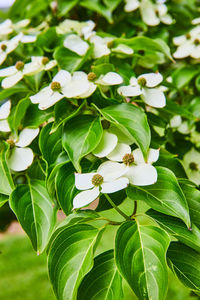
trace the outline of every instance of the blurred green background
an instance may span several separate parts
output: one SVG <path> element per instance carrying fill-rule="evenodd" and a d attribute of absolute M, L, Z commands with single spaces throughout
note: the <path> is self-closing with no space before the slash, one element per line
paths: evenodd
<path fill-rule="evenodd" d="M 19 236 L 7 235 L 0 240 L 0 300 L 55 300 L 51 286 L 48 278 L 46 256 L 45 254 L 38 256 L 36 254 L 33 250 L 31 244 L 26 236 Z M 174 276 L 169 269 L 170 284 L 167 299 L 168 300 L 187 300 L 198 299 L 195 297 L 190 297 L 189 292 Z M 132 293 L 126 285 L 125 287 L 125 299 L 128 300 L 137 299 Z"/>

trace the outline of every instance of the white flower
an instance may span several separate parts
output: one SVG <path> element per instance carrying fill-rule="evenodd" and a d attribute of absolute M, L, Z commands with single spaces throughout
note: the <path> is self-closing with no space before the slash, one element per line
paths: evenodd
<path fill-rule="evenodd" d="M 76 72 L 72 75 L 67 71 L 61 69 L 54 77 L 52 83 L 48 86 L 43 89 L 37 94 L 30 97 L 33 104 L 39 103 L 39 109 L 43 110 L 48 108 L 52 106 L 61 99 L 65 97 L 70 98 L 85 98 L 90 96 L 96 89 L 96 85 L 89 81 L 86 73 L 80 71 Z"/>
<path fill-rule="evenodd" d="M 165 96 L 163 92 L 157 88 L 153 88 L 155 87 L 161 83 L 163 79 L 162 75 L 159 73 L 146 73 L 148 74 L 143 74 L 138 77 L 139 78 L 131 77 L 130 81 L 130 85 L 126 86 L 122 86 L 118 88 L 118 93 L 123 96 L 126 97 L 130 97 L 137 96 L 141 95 L 142 98 L 145 103 L 151 106 L 161 108 L 165 106 L 166 104 L 166 100 Z"/>
<path fill-rule="evenodd" d="M 200 58 L 200 26 L 197 26 L 194 28 L 185 35 L 183 35 L 176 37 L 173 38 L 173 43 L 178 47 L 174 54 L 173 53 L 174 58 L 180 59 L 183 58 L 190 56 L 193 58 L 197 59 Z"/>
<path fill-rule="evenodd" d="M 97 84 L 103 85 L 104 86 L 117 85 L 122 83 L 123 82 L 123 78 L 118 74 L 115 72 L 109 72 L 104 75 L 102 75 L 94 82 Z"/>
<path fill-rule="evenodd" d="M 0 132 L 10 132 L 11 130 L 8 122 L 7 119 L 10 113 L 11 105 L 11 101 L 9 100 L 7 101 L 0 106 Z"/>
<path fill-rule="evenodd" d="M 124 177 L 120 177 L 119 172 L 118 172 L 113 173 L 111 169 L 111 173 L 109 167 L 108 168 L 103 166 L 103 164 L 98 168 L 96 173 L 75 174 L 75 185 L 77 189 L 81 190 L 83 191 L 78 194 L 77 194 L 73 200 L 73 207 L 74 209 L 86 206 L 87 205 L 93 201 L 98 197 L 100 193 L 113 193 L 123 189 L 127 187 L 129 183 L 128 179 Z"/>
<path fill-rule="evenodd" d="M 76 32 L 79 36 L 84 36 L 85 39 L 87 39 L 93 34 L 93 30 L 95 26 L 95 23 L 92 21 L 91 20 L 84 22 L 75 21 L 75 20 L 66 19 L 56 27 L 56 32 L 59 34 L 64 34 L 72 32 Z"/>
<path fill-rule="evenodd" d="M 94 35 L 90 37 L 90 41 L 94 46 L 93 53 L 93 57 L 95 58 L 99 58 L 105 55 L 109 55 L 111 52 L 110 48 L 108 47 L 109 43 L 113 41 L 115 39 L 112 37 L 105 37 L 103 38 L 97 35 Z"/>
<path fill-rule="evenodd" d="M 117 135 L 114 134 L 109 132 L 106 129 L 105 131 L 104 129 L 103 134 L 98 146 L 94 149 L 92 153 L 96 156 L 100 158 L 105 157 L 111 152 L 112 152 L 117 145 L 118 141 L 118 139 Z"/>
<path fill-rule="evenodd" d="M 31 58 L 31 62 L 26 64 L 24 70 L 23 74 L 31 76 L 38 73 L 42 71 L 47 71 L 51 69 L 57 65 L 57 64 L 56 60 L 49 60 L 48 57 L 40 56 L 32 56 Z"/>
<path fill-rule="evenodd" d="M 74 34 L 71 34 L 67 36 L 64 41 L 64 47 L 65 47 L 81 56 L 84 56 L 86 53 L 89 47 L 89 44 L 81 39 L 78 35 Z"/>
<path fill-rule="evenodd" d="M 131 12 L 137 9 L 138 7 L 139 9 L 140 3 L 138 0 L 125 0 L 126 6 L 125 4 L 124 10 L 127 12 Z"/>
<path fill-rule="evenodd" d="M 28 147 L 38 134 L 39 132 L 39 128 L 34 129 L 30 128 L 24 128 L 20 133 L 18 139 L 13 141 L 11 137 L 7 142 L 11 145 L 11 154 L 9 158 L 8 159 L 8 165 L 12 171 L 22 171 L 26 169 L 32 164 L 34 156 L 32 149 Z"/>
<path fill-rule="evenodd" d="M 0 42 L 0 66 L 6 59 L 8 54 L 12 52 L 12 51 L 16 49 L 21 39 L 22 35 L 23 34 L 18 34 L 18 35 L 12 38 L 11 40 L 5 41 Z"/>
<path fill-rule="evenodd" d="M 134 52 L 134 50 L 126 45 L 124 44 L 119 44 L 117 47 L 113 48 L 112 47 L 112 52 L 115 52 L 121 54 L 132 55 Z"/>
<path fill-rule="evenodd" d="M 191 150 L 184 155 L 183 160 L 183 165 L 185 169 L 187 175 L 190 180 L 194 182 L 198 185 L 200 184 L 200 153 L 193 148 Z"/>
<path fill-rule="evenodd" d="M 4 39 L 6 37 L 11 33 L 16 30 L 17 31 L 21 29 L 22 28 L 26 27 L 30 22 L 30 20 L 29 19 L 25 19 L 18 22 L 14 24 L 12 22 L 10 19 L 8 19 L 6 20 L 0 24 L 0 39 Z"/>
<path fill-rule="evenodd" d="M 191 23 L 193 24 L 191 25 L 195 25 L 200 24 L 200 17 L 193 19 Z"/>
<path fill-rule="evenodd" d="M 175 128 L 176 130 L 182 134 L 186 134 L 186 135 L 192 132 L 194 128 L 194 124 L 191 125 L 193 126 L 189 126 L 189 124 L 187 120 L 183 121 L 182 120 L 181 116 L 180 115 L 176 115 L 170 120 L 170 124 L 169 122 L 171 128 Z"/>

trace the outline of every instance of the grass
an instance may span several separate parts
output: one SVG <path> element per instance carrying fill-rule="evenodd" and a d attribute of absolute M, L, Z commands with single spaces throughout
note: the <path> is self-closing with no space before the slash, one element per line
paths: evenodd
<path fill-rule="evenodd" d="M 0 241 L 0 300 L 5 300 L 56 300 L 49 282 L 47 271 L 46 255 L 45 254 L 38 256 L 35 254 L 27 237 L 23 236 L 19 236 L 11 237 L 9 236 Z M 170 287 L 168 293 L 167 300 L 189 300 L 196 299 L 189 296 L 189 292 L 170 272 Z M 135 300 L 136 298 L 127 286 L 125 286 L 125 300 Z"/>

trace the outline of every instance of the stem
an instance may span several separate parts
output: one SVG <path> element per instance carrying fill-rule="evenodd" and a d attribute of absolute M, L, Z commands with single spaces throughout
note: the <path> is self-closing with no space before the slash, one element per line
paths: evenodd
<path fill-rule="evenodd" d="M 108 201 L 117 212 L 127 220 L 128 220 L 132 219 L 128 216 L 122 211 L 117 207 L 110 197 L 106 194 L 104 194 L 106 198 Z"/>
<path fill-rule="evenodd" d="M 134 210 L 131 216 L 131 217 L 135 216 L 135 215 L 137 211 L 137 201 L 134 201 Z"/>

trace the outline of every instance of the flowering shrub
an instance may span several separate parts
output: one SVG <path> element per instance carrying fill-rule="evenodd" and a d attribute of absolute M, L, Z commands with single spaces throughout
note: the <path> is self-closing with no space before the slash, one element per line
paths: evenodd
<path fill-rule="evenodd" d="M 199 1 L 191 0 L 154 1 L 148 0 L 58 0 L 53 2 L 44 0 L 16 0 L 10 9 L 7 18 L 0 25 L 0 198 L 0 207 L 8 202 L 38 254 L 47 250 L 49 275 L 56 296 L 58 300 L 81 299 L 123 299 L 123 281 L 126 281 L 139 299 L 161 300 L 166 298 L 169 266 L 180 281 L 196 294 L 200 293 L 200 171 L 200 109 L 200 36 Z M 114 235 L 103 252 L 101 244 L 105 242 L 106 234 L 112 228 Z M 66 216 L 63 222 L 56 223 L 57 210 L 62 210 Z"/>

